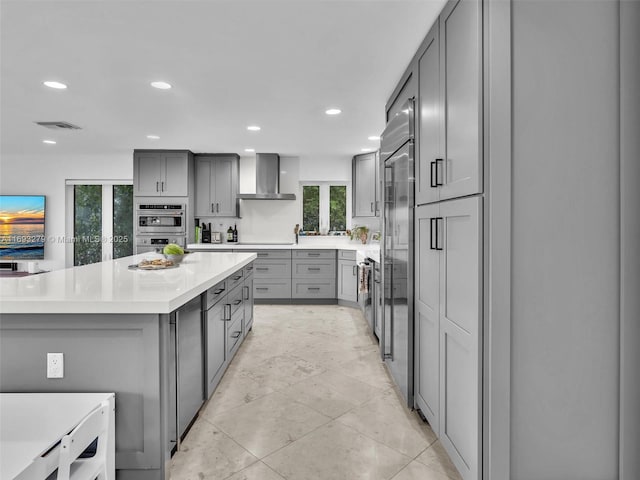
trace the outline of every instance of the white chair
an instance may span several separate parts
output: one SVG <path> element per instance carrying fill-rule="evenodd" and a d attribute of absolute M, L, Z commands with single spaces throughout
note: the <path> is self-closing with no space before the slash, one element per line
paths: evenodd
<path fill-rule="evenodd" d="M 107 450 L 109 430 L 110 410 L 108 401 L 104 401 L 98 408 L 93 411 L 70 433 L 64 436 L 61 440 L 57 480 L 102 480 L 107 479 Z M 87 458 L 78 458 L 82 453 L 96 438 L 98 439 L 96 452 L 94 456 Z"/>

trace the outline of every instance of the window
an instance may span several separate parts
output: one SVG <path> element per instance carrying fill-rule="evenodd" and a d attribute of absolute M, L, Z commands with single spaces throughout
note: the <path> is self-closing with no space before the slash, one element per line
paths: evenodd
<path fill-rule="evenodd" d="M 128 256 L 133 254 L 133 186 L 127 181 L 78 181 L 68 180 L 67 185 L 67 248 L 66 252 L 67 266 L 74 266 L 90 264 L 113 258 Z"/>
<path fill-rule="evenodd" d="M 349 228 L 350 208 L 347 201 L 348 195 L 347 188 L 347 184 L 340 184 L 324 182 L 309 182 L 302 185 L 302 229 L 307 232 L 319 232 L 323 234 L 336 231 L 343 231 Z"/>

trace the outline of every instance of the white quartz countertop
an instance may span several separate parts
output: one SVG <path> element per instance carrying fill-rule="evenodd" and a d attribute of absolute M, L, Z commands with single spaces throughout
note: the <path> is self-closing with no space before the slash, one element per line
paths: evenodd
<path fill-rule="evenodd" d="M 131 270 L 127 267 L 151 256 L 142 254 L 94 264 L 23 277 L 0 277 L 0 313 L 96 313 L 113 314 L 128 313 L 141 314 L 146 313 L 165 314 L 173 311 L 257 258 L 255 253 L 194 252 L 186 255 L 178 268 L 152 271 Z"/>
<path fill-rule="evenodd" d="M 281 243 L 232 243 L 210 244 L 191 244 L 187 245 L 187 250 L 217 251 L 215 250 L 246 250 L 250 251 L 263 250 L 349 250 L 358 252 L 358 259 L 370 258 L 376 262 L 380 262 L 380 245 L 377 243 L 368 244 L 352 243 L 341 241 L 321 243 L 305 241 L 298 244 L 293 243 L 289 244 Z"/>

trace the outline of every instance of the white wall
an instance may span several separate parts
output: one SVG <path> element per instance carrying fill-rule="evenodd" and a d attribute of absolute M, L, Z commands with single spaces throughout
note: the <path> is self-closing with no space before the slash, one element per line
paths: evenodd
<path fill-rule="evenodd" d="M 40 155 L 2 155 L 0 159 L 0 193 L 5 195 L 20 194 L 46 195 L 45 232 L 47 238 L 62 239 L 65 234 L 65 180 L 70 179 L 131 179 L 133 174 L 132 152 L 120 155 L 83 155 L 65 156 L 52 154 Z M 60 269 L 65 267 L 65 246 L 63 242 L 55 241 L 47 241 L 45 248 L 45 261 L 38 261 L 40 268 L 47 270 Z M 19 269 L 26 270 L 26 263 L 20 261 Z"/>
<path fill-rule="evenodd" d="M 70 179 L 131 179 L 133 175 L 133 157 L 132 153 L 111 156 L 105 155 L 81 155 L 67 156 L 51 154 L 35 155 L 2 155 L 0 162 L 0 194 L 46 194 L 46 216 L 45 231 L 48 238 L 63 238 L 65 234 L 65 180 Z M 240 242 L 290 242 L 294 240 L 293 227 L 301 220 L 301 181 L 331 181 L 351 183 L 351 157 L 319 158 L 281 156 L 280 192 L 295 193 L 296 201 L 241 200 L 240 213 L 242 218 L 202 218 L 201 221 L 211 222 L 213 230 L 226 232 L 227 227 L 237 224 Z M 65 246 L 62 242 L 48 241 L 45 247 L 45 261 L 39 261 L 40 268 L 47 270 L 65 268 Z M 240 193 L 255 193 L 255 155 L 240 157 Z M 353 225 L 368 225 L 373 231 L 378 230 L 378 219 L 354 219 Z M 26 264 L 20 264 L 18 268 L 26 270 Z"/>

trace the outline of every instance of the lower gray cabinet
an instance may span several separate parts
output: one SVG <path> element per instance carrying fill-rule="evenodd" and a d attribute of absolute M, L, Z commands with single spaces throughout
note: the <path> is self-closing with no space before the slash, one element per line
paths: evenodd
<path fill-rule="evenodd" d="M 214 297 L 214 302 L 208 305 L 205 314 L 205 318 L 207 346 L 206 376 L 207 398 L 212 395 L 221 375 L 226 359 L 226 353 L 225 342 L 226 336 L 224 316 L 224 307 L 225 303 L 221 300 L 225 298 L 223 286 L 215 286 L 209 290 L 206 297 Z"/>
<path fill-rule="evenodd" d="M 256 252 L 257 258 L 254 263 L 254 278 L 253 282 L 254 288 L 254 296 L 255 300 L 290 300 L 292 296 L 292 284 L 291 280 L 292 270 L 292 254 L 291 250 L 261 250 Z"/>
<path fill-rule="evenodd" d="M 250 271 L 245 268 L 245 273 L 243 289 L 244 293 L 244 334 L 246 335 L 252 327 L 253 321 L 254 293 L 254 278 L 252 273 L 253 265 L 252 263 Z"/>
<path fill-rule="evenodd" d="M 182 436 L 203 403 L 204 399 L 203 382 L 204 369 L 203 360 L 203 337 L 201 299 L 199 295 L 175 311 L 175 330 L 177 350 L 176 358 L 177 364 L 177 379 L 176 383 L 178 404 L 177 403 L 178 429 L 178 435 Z"/>
<path fill-rule="evenodd" d="M 338 273 L 337 277 L 338 283 L 338 288 L 337 295 L 339 300 L 342 300 L 357 303 L 358 272 L 357 265 L 355 260 L 346 260 L 340 259 L 338 262 Z"/>
<path fill-rule="evenodd" d="M 336 250 L 306 250 L 296 252 L 292 261 L 292 298 L 297 299 L 336 299 Z"/>

